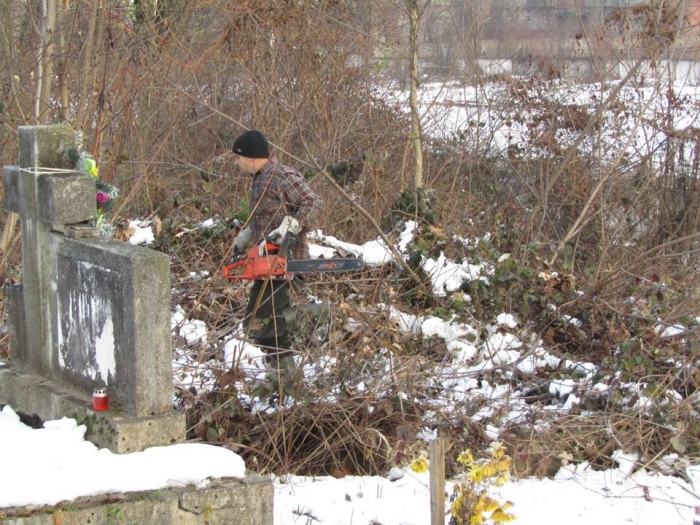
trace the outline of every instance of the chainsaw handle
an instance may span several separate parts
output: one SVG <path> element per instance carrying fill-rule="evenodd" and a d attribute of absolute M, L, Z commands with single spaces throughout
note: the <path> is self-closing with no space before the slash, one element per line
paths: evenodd
<path fill-rule="evenodd" d="M 230 264 L 224 267 L 223 273 L 225 278 L 231 280 L 239 280 L 248 279 L 248 277 L 242 273 L 238 273 L 236 270 L 240 268 L 245 268 L 247 261 L 246 259 L 241 259 Z"/>
<path fill-rule="evenodd" d="M 264 243 L 264 253 L 267 254 L 284 255 L 282 251 L 285 247 L 273 242 L 265 240 Z M 252 248 L 253 249 L 260 251 L 260 243 Z M 249 255 L 250 257 L 250 252 Z"/>

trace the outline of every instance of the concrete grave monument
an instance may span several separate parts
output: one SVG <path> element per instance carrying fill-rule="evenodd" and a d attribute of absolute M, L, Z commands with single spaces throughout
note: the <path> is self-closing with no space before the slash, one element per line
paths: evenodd
<path fill-rule="evenodd" d="M 88 175 L 74 171 L 76 147 L 74 131 L 67 125 L 19 127 L 19 166 L 4 167 L 5 210 L 19 214 L 21 222 L 23 275 L 22 284 L 6 288 L 11 329 L 9 362 L 0 366 L 0 403 L 9 404 L 18 411 L 36 415 L 45 420 L 69 416 L 88 426 L 87 439 L 116 452 L 129 452 L 185 440 L 184 415 L 173 410 L 170 319 L 170 278 L 168 256 L 156 251 L 101 237 L 88 223 L 96 214 L 95 180 Z M 92 392 L 106 387 L 110 410 L 92 411 Z"/>
<path fill-rule="evenodd" d="M 21 220 L 23 283 L 4 288 L 9 301 L 10 361 L 0 364 L 0 404 L 9 404 L 18 412 L 38 416 L 44 420 L 70 417 L 87 426 L 86 439 L 120 454 L 185 440 L 185 416 L 172 409 L 173 391 L 171 356 L 169 259 L 164 253 L 100 237 L 88 222 L 96 216 L 96 182 L 90 175 L 74 172 L 75 145 L 74 132 L 67 126 L 19 127 L 20 151 L 19 166 L 4 167 L 5 210 L 19 214 Z M 113 496 L 77 498 L 70 505 L 49 509 L 28 507 L 0 509 L 0 521 L 18 525 L 39 525 L 61 523 L 88 523 L 108 525 L 116 521 L 157 525 L 182 524 L 200 525 L 213 524 L 268 525 L 273 523 L 273 487 L 269 478 L 248 474 L 244 480 L 213 480 L 208 487 L 176 486 L 126 497 Z M 107 389 L 109 410 L 93 410 L 92 394 L 95 389 Z"/>

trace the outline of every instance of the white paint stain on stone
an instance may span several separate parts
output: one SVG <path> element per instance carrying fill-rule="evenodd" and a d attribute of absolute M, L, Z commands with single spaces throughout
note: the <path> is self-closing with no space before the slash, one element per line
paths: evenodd
<path fill-rule="evenodd" d="M 114 335 L 114 327 L 111 314 L 109 315 L 102 328 L 101 332 L 96 339 L 95 343 L 96 351 L 96 359 L 98 372 L 103 382 L 107 385 L 110 374 L 113 380 L 116 372 L 115 346 Z"/>
<path fill-rule="evenodd" d="M 102 287 L 98 281 L 103 276 L 111 271 L 81 260 L 78 264 L 78 285 L 68 292 L 68 301 L 63 312 L 60 305 L 57 312 L 58 331 L 59 365 L 65 370 L 71 365 L 66 358 L 66 354 L 72 354 L 73 367 L 79 368 L 70 371 L 90 378 L 95 381 L 100 380 L 106 384 L 110 383 L 110 375 L 113 382 L 116 375 L 116 348 L 111 300 L 98 292 Z M 71 320 L 66 324 L 66 316 Z"/>

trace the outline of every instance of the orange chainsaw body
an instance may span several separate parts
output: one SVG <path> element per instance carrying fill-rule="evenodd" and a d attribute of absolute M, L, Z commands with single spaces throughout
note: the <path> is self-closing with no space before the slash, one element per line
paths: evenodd
<path fill-rule="evenodd" d="M 268 242 L 265 246 L 263 256 L 260 255 L 260 245 L 255 245 L 249 250 L 245 258 L 228 265 L 224 267 L 224 278 L 231 280 L 240 280 L 275 279 L 291 279 L 294 277 L 287 272 L 287 257 L 283 255 L 279 255 L 280 246 Z"/>

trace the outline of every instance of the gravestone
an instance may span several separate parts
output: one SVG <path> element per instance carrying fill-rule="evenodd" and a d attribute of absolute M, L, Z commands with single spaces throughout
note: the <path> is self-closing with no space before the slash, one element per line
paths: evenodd
<path fill-rule="evenodd" d="M 70 416 L 87 425 L 86 439 L 117 452 L 129 452 L 185 440 L 185 415 L 172 409 L 173 394 L 170 322 L 170 277 L 168 256 L 156 251 L 101 237 L 88 222 L 96 216 L 95 182 L 92 176 L 74 171 L 77 152 L 74 131 L 67 125 L 19 127 L 19 165 L 4 167 L 5 210 L 19 214 L 21 222 L 23 275 L 21 284 L 5 288 L 9 304 L 10 360 L 0 366 L 0 403 L 9 404 L 18 411 L 37 415 L 44 420 Z M 92 392 L 99 388 L 107 388 L 110 410 L 92 411 Z"/>

